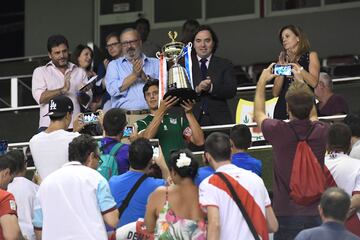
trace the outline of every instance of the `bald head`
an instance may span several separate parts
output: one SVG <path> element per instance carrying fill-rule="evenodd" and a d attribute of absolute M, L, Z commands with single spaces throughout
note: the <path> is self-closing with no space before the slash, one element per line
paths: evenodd
<path fill-rule="evenodd" d="M 341 221 L 341 222 L 345 221 L 347 212 L 348 212 L 350 205 L 350 198 L 348 194 L 343 190 L 339 188 L 335 187 L 334 188 L 330 188 L 325 191 L 322 196 L 320 202 L 320 207 L 322 210 L 322 217 L 325 218 L 330 218 L 334 220 Z"/>

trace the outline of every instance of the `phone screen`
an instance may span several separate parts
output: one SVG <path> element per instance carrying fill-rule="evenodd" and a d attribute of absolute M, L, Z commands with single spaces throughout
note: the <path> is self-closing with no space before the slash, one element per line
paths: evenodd
<path fill-rule="evenodd" d="M 274 74 L 282 76 L 291 76 L 292 74 L 292 66 L 290 65 L 282 65 L 276 64 L 275 66 L 274 64 L 273 70 L 273 74 Z"/>
<path fill-rule="evenodd" d="M 123 138 L 124 137 L 130 137 L 130 136 L 133 132 L 133 126 L 126 126 L 124 130 Z"/>
<path fill-rule="evenodd" d="M 83 120 L 85 124 L 96 124 L 99 120 L 99 113 L 97 112 L 90 112 L 88 113 L 84 113 L 83 116 Z"/>
<path fill-rule="evenodd" d="M 7 151 L 8 146 L 8 142 L 5 140 L 0 140 L 0 156 L 5 154 Z"/>
<path fill-rule="evenodd" d="M 159 156 L 159 140 L 157 139 L 150 139 L 150 143 L 153 149 L 153 158 L 158 158 Z"/>

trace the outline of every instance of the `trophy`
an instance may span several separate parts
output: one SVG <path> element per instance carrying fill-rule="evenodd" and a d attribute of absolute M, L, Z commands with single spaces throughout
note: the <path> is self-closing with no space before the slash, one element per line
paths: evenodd
<path fill-rule="evenodd" d="M 168 36 L 172 41 L 166 44 L 161 48 L 162 52 L 157 52 L 156 55 L 159 59 L 161 54 L 163 55 L 164 59 L 168 62 L 172 63 L 172 65 L 168 72 L 167 87 L 164 97 L 165 98 L 170 95 L 175 96 L 179 98 L 178 105 L 185 100 L 193 100 L 197 98 L 197 94 L 193 89 L 192 83 L 185 68 L 178 64 L 179 59 L 185 55 L 184 51 L 185 43 L 175 41 L 177 35 L 177 31 L 173 32 L 169 31 Z M 190 41 L 186 47 L 190 48 L 192 47 L 192 43 Z M 191 71 L 191 69 L 188 70 Z"/>

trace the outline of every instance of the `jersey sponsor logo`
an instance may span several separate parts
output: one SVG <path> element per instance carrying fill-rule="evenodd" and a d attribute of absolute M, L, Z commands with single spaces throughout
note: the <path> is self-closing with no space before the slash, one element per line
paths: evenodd
<path fill-rule="evenodd" d="M 169 121 L 170 119 L 170 123 L 176 125 L 177 123 L 177 119 L 175 118 L 170 118 Z"/>
<path fill-rule="evenodd" d="M 10 200 L 9 203 L 11 211 L 12 210 L 16 211 L 16 204 L 14 200 Z"/>

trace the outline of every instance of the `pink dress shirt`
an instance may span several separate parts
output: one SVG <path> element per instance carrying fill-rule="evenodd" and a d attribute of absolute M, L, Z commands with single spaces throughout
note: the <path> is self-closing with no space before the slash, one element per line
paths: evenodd
<path fill-rule="evenodd" d="M 32 95 L 35 100 L 40 106 L 39 127 L 48 127 L 50 123 L 50 118 L 47 116 L 43 117 L 48 111 L 48 104 L 40 104 L 40 99 L 42 93 L 47 90 L 53 90 L 61 88 L 64 86 L 64 74 L 50 61 L 44 66 L 39 67 L 34 70 L 32 78 Z M 73 118 L 80 113 L 80 106 L 78 102 L 76 94 L 77 94 L 79 88 L 83 87 L 83 84 L 87 82 L 87 78 L 86 73 L 82 68 L 78 67 L 74 64 L 69 62 L 68 65 L 69 66 L 65 73 L 65 74 L 71 70 L 70 88 L 69 92 L 65 95 L 69 97 L 72 101 L 74 105 Z M 72 128 L 73 119 L 72 120 L 69 128 Z"/>

